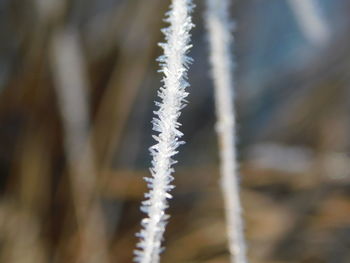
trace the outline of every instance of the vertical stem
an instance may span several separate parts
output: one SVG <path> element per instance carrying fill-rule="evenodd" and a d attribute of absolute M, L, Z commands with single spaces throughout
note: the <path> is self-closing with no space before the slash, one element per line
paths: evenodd
<path fill-rule="evenodd" d="M 221 167 L 221 186 L 223 194 L 226 216 L 229 247 L 232 263 L 246 263 L 246 248 L 243 231 L 243 222 L 241 214 L 241 207 L 239 193 L 238 170 L 235 135 L 235 118 L 233 92 L 233 79 L 232 75 L 233 69 L 233 58 L 231 50 L 232 40 L 231 23 L 228 12 L 229 6 L 229 0 L 207 0 L 206 22 L 209 35 L 210 49 L 210 57 L 215 90 L 215 97 L 217 120 L 217 124 L 216 128 L 219 140 Z"/>
<path fill-rule="evenodd" d="M 88 102 L 86 92 L 87 82 L 87 78 L 85 74 L 83 57 L 77 32 L 73 30 L 56 30 L 51 37 L 50 49 L 50 55 L 52 67 L 59 107 L 61 114 L 64 131 L 64 144 L 69 166 L 71 179 L 73 200 L 81 239 L 81 247 L 79 255 L 79 262 L 90 263 L 104 263 L 108 262 L 108 245 L 103 218 L 102 209 L 99 204 L 96 191 L 97 183 L 96 169 L 94 163 L 93 151 L 87 135 L 89 126 L 89 121 Z"/>
<path fill-rule="evenodd" d="M 180 124 L 178 120 L 185 102 L 187 95 L 186 89 L 189 85 L 187 82 L 187 70 L 191 59 L 186 56 L 190 48 L 190 31 L 193 26 L 190 14 L 193 6 L 191 0 L 172 0 L 171 10 L 167 14 L 167 22 L 171 25 L 161 31 L 165 34 L 166 43 L 160 44 L 164 51 L 164 55 L 159 58 L 164 85 L 159 90 L 158 95 L 161 101 L 156 103 L 158 109 L 155 113 L 156 117 L 152 120 L 153 125 L 153 129 L 157 134 L 152 137 L 156 140 L 156 144 L 150 148 L 152 158 L 151 177 L 146 179 L 150 189 L 146 196 L 147 200 L 142 203 L 141 209 L 146 213 L 147 217 L 141 221 L 143 228 L 138 234 L 140 241 L 137 245 L 139 249 L 135 251 L 135 261 L 143 263 L 158 263 L 160 259 L 159 255 L 162 250 L 161 246 L 166 225 L 169 217 L 165 212 L 168 207 L 167 199 L 171 198 L 169 191 L 174 187 L 170 184 L 173 180 L 172 175 L 174 171 L 172 167 L 175 162 L 172 158 L 177 152 L 177 148 L 183 142 L 179 141 L 182 134 L 179 130 Z"/>

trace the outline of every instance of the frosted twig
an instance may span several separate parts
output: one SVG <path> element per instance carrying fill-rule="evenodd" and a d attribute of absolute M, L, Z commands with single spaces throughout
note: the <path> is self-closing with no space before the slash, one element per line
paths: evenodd
<path fill-rule="evenodd" d="M 221 184 L 225 205 L 227 228 L 231 258 L 231 263 L 246 263 L 246 248 L 243 231 L 243 223 L 241 215 L 241 207 L 239 193 L 238 168 L 235 144 L 235 119 L 233 93 L 233 59 L 231 47 L 233 41 L 232 32 L 232 23 L 229 17 L 229 0 L 206 0 L 206 16 L 205 18 L 209 35 L 211 63 L 215 89 L 215 97 L 217 117 L 217 131 L 219 139 L 221 166 Z"/>
<path fill-rule="evenodd" d="M 155 113 L 156 117 L 152 120 L 153 126 L 153 130 L 160 134 L 152 136 L 158 142 L 149 149 L 153 158 L 151 172 L 152 178 L 146 178 L 150 191 L 144 196 L 148 199 L 142 202 L 141 210 L 147 214 L 147 217 L 141 221 L 143 228 L 138 234 L 140 241 L 136 246 L 140 249 L 135 251 L 135 261 L 143 263 L 155 263 L 159 262 L 159 255 L 162 249 L 161 245 L 166 224 L 169 217 L 165 212 L 168 206 L 167 199 L 171 198 L 169 191 L 174 187 L 170 184 L 173 180 L 172 174 L 174 170 L 171 166 L 176 163 L 172 158 L 177 152 L 178 146 L 183 143 L 178 139 L 183 135 L 178 129 L 180 126 L 178 119 L 185 104 L 188 93 L 184 90 L 190 85 L 186 82 L 188 65 L 192 60 L 186 55 L 191 47 L 190 43 L 190 31 L 193 26 L 190 14 L 193 8 L 192 0 L 172 0 L 171 8 L 167 15 L 166 21 L 171 25 L 161 31 L 165 34 L 166 43 L 160 44 L 164 51 L 164 55 L 159 58 L 161 68 L 160 72 L 164 74 L 163 81 L 164 85 L 159 89 L 158 95 L 162 102 L 156 102 L 156 106 L 160 108 Z"/>

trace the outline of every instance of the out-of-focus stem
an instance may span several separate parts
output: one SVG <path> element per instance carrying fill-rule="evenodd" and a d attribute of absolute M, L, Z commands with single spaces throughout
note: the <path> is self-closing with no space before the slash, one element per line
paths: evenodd
<path fill-rule="evenodd" d="M 211 65 L 214 82 L 217 119 L 217 124 L 216 128 L 219 140 L 219 145 L 221 164 L 221 184 L 225 206 L 229 247 L 231 258 L 231 263 L 246 263 L 246 248 L 243 230 L 243 222 L 241 214 L 241 207 L 239 193 L 238 170 L 237 158 L 235 140 L 236 135 L 235 130 L 235 118 L 233 92 L 233 58 L 231 49 L 232 43 L 232 25 L 229 16 L 229 0 L 207 0 L 206 22 L 209 35 Z"/>
<path fill-rule="evenodd" d="M 73 198 L 81 239 L 81 251 L 79 261 L 90 263 L 104 263 L 108 262 L 107 249 L 107 242 L 101 208 L 98 203 L 96 194 L 97 181 L 92 148 L 88 140 L 89 113 L 86 93 L 87 85 L 87 79 L 84 69 L 84 61 L 78 37 L 75 31 L 64 30 L 55 32 L 52 37 L 50 45 L 51 62 L 56 91 L 64 129 L 64 144 L 70 172 Z"/>
<path fill-rule="evenodd" d="M 288 0 L 289 4 L 295 15 L 297 21 L 303 33 L 308 40 L 316 45 L 320 45 L 324 43 L 328 40 L 330 36 L 330 32 L 327 24 L 324 19 L 321 15 L 317 1 L 318 0 Z"/>

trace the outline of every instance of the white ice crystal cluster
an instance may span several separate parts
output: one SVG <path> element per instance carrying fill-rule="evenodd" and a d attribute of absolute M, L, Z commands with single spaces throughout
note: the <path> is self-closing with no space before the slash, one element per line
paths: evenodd
<path fill-rule="evenodd" d="M 171 158 L 177 153 L 177 147 L 183 143 L 180 139 L 183 134 L 178 130 L 181 125 L 178 121 L 182 109 L 185 105 L 185 99 L 188 95 L 186 88 L 190 85 L 186 82 L 188 66 L 192 60 L 186 55 L 191 47 L 190 42 L 190 31 L 193 26 L 190 14 L 193 8 L 192 0 L 172 0 L 172 4 L 170 10 L 166 15 L 166 20 L 171 26 L 162 30 L 165 36 L 166 43 L 160 44 L 164 51 L 164 55 L 158 59 L 161 67 L 160 71 L 164 76 L 162 81 L 164 85 L 159 90 L 158 95 L 161 101 L 156 103 L 158 110 L 153 113 L 157 116 L 152 120 L 153 128 L 158 134 L 153 136 L 157 143 L 149 149 L 153 158 L 151 172 L 151 177 L 145 179 L 150 190 L 145 196 L 147 199 L 142 202 L 141 210 L 148 215 L 141 221 L 142 229 L 137 235 L 140 239 L 135 252 L 135 261 L 143 263 L 155 263 L 159 262 L 159 255 L 162 250 L 161 245 L 165 229 L 169 216 L 165 212 L 168 206 L 167 199 L 171 198 L 169 192 L 174 186 L 170 184 L 173 180 L 172 174 L 175 170 L 171 167 L 177 162 Z"/>

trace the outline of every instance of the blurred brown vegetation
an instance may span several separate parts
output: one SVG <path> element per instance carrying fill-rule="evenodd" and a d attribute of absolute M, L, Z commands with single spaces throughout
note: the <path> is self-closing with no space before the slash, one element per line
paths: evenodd
<path fill-rule="evenodd" d="M 148 176 L 149 157 L 147 149 L 152 143 L 150 122 L 159 79 L 155 58 L 161 53 L 156 43 L 163 40 L 159 29 L 165 26 L 162 20 L 169 1 L 151 0 L 143 1 L 99 0 L 0 0 L 1 23 L 0 42 L 0 188 L 0 261 L 9 263 L 80 262 L 88 263 L 131 262 L 141 214 L 138 208 L 146 187 L 141 177 Z M 350 73 L 349 3 L 345 0 L 323 1 L 333 36 L 326 46 L 314 47 L 302 38 L 287 6 L 280 1 L 264 1 L 252 0 L 235 3 L 232 11 L 237 20 L 236 40 L 237 68 L 237 98 L 239 121 L 242 196 L 250 261 L 262 263 L 328 263 L 350 262 L 350 164 L 349 155 L 350 133 Z M 182 120 L 187 144 L 182 147 L 176 174 L 176 187 L 169 211 L 171 218 L 166 234 L 163 262 L 228 262 L 224 219 L 219 184 L 217 148 L 214 130 L 213 101 L 207 61 L 207 50 L 202 20 L 202 2 L 194 15 L 197 26 L 193 33 L 194 48 L 191 54 L 195 60 L 191 72 L 190 103 L 184 112 Z"/>

